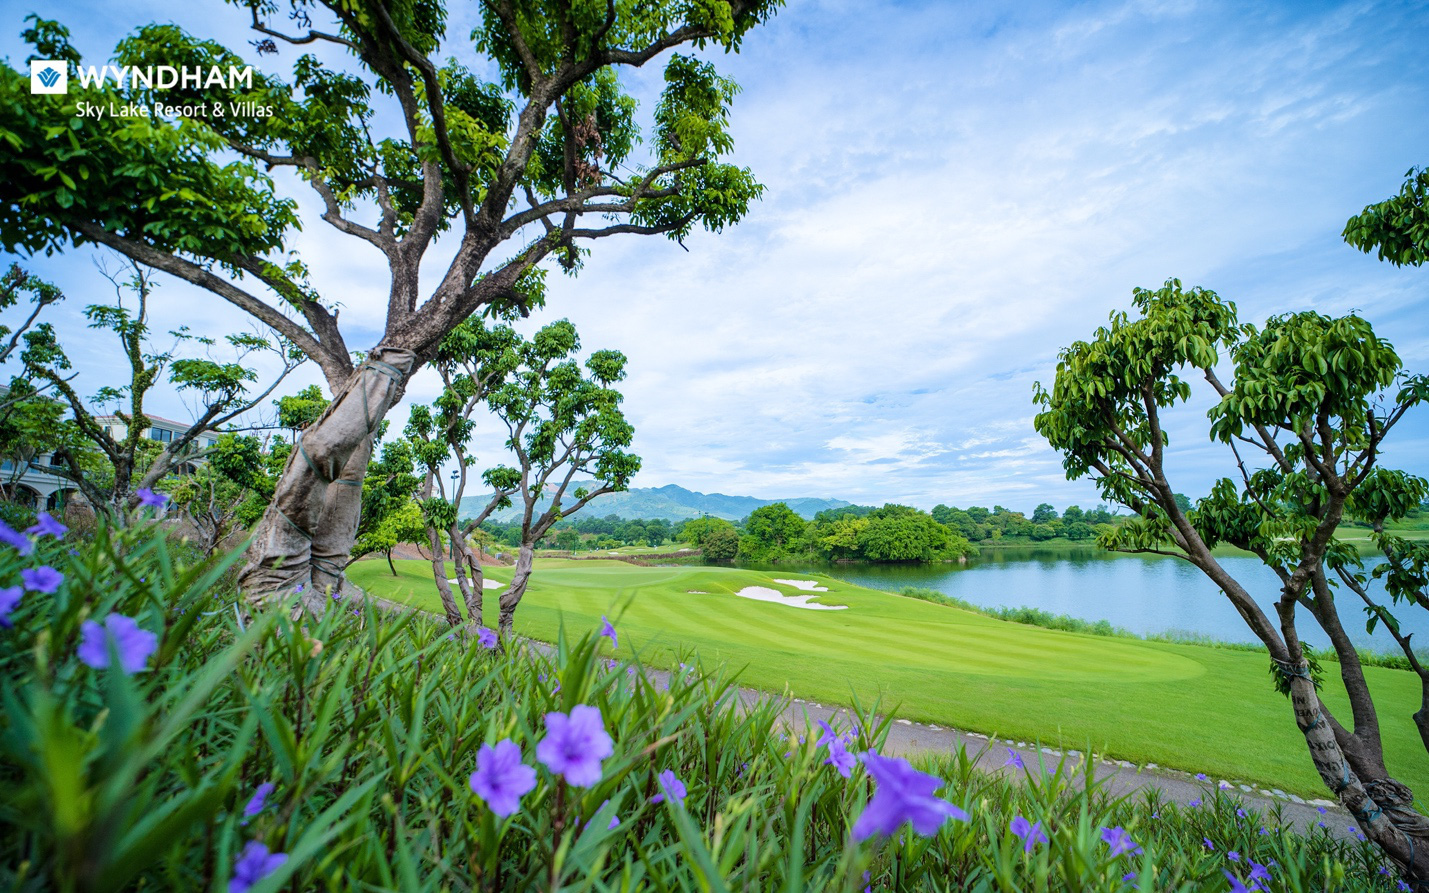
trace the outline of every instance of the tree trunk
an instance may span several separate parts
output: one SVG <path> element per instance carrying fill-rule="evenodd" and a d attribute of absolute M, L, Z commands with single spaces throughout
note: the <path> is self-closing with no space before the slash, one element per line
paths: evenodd
<path fill-rule="evenodd" d="M 474 592 L 468 576 L 469 569 L 479 565 L 474 561 L 462 535 L 459 522 L 454 521 L 448 532 L 450 539 L 453 544 L 453 560 L 455 575 L 467 609 L 468 622 L 474 630 L 482 625 L 481 582 L 478 569 L 472 575 L 478 577 Z"/>
<path fill-rule="evenodd" d="M 303 432 L 286 466 L 248 552 L 248 560 L 239 582 L 248 599 L 256 604 L 301 585 L 314 596 L 337 590 L 353 543 L 361 507 L 361 486 L 370 455 L 373 436 L 389 408 L 397 401 L 416 366 L 416 356 L 412 351 L 378 346 L 354 372 L 323 414 Z"/>
<path fill-rule="evenodd" d="M 392 558 L 392 550 L 390 549 L 385 550 L 385 555 L 388 562 L 390 571 L 392 576 L 396 578 L 397 574 Z"/>
<path fill-rule="evenodd" d="M 512 582 L 499 598 L 500 611 L 499 624 L 499 632 L 503 638 L 511 633 L 515 611 L 525 592 L 532 571 L 534 544 L 529 542 L 523 542 L 519 551 Z"/>
<path fill-rule="evenodd" d="M 462 622 L 461 614 L 447 578 L 438 529 L 433 526 L 427 526 L 427 531 L 429 543 L 432 550 L 431 562 L 436 586 L 443 605 L 447 621 L 454 626 L 460 626 Z"/>
<path fill-rule="evenodd" d="M 1429 820 L 1412 810 L 1413 795 L 1405 785 L 1391 778 L 1363 781 L 1352 769 L 1324 713 L 1305 663 L 1300 661 L 1290 681 L 1290 695 L 1297 724 L 1301 729 L 1316 769 L 1329 789 L 1358 820 L 1363 831 L 1395 864 L 1404 878 L 1418 889 L 1429 889 Z"/>
<path fill-rule="evenodd" d="M 485 586 L 484 573 L 478 558 L 473 558 L 470 564 L 471 581 L 471 597 L 468 603 L 468 614 L 469 620 L 475 627 L 480 627 L 483 622 L 483 603 Z"/>

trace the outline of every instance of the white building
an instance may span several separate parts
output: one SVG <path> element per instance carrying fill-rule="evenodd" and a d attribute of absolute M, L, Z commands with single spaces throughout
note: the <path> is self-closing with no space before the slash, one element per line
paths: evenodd
<path fill-rule="evenodd" d="M 64 457 L 55 453 L 41 453 L 32 458 L 24 468 L 17 468 L 16 463 L 8 459 L 0 463 L 0 493 L 8 500 L 33 508 L 51 511 L 62 510 L 70 497 L 78 492 L 71 482 L 47 469 L 65 467 Z M 147 431 L 148 438 L 162 444 L 169 444 L 189 428 L 191 424 L 150 416 L 151 427 Z M 118 441 L 127 436 L 128 425 L 118 416 L 96 416 L 95 420 Z M 203 431 L 195 439 L 189 450 L 194 451 L 210 448 L 217 443 L 218 432 Z M 193 473 L 195 463 L 202 460 L 196 459 L 175 464 L 174 474 Z"/>
<path fill-rule="evenodd" d="M 33 458 L 25 467 L 19 469 L 13 460 L 7 459 L 0 463 L 0 478 L 4 482 L 0 487 L 8 500 L 28 507 L 50 511 L 62 511 L 70 496 L 78 492 L 72 483 L 45 468 L 64 467 L 64 459 L 53 453 L 43 453 Z"/>

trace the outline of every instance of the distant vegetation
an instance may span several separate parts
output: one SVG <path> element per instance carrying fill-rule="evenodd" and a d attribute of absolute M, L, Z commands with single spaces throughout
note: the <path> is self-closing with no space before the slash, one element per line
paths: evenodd
<path fill-rule="evenodd" d="M 932 510 L 932 518 L 948 526 L 972 543 L 1021 542 L 1045 542 L 1057 539 L 1090 543 L 1101 533 L 1112 529 L 1121 519 L 1103 504 L 1087 511 L 1073 504 L 1059 515 L 1053 504 L 1041 503 L 1034 509 L 1031 517 L 996 504 L 991 510 L 980 506 L 971 506 L 965 509 L 939 504 Z"/>

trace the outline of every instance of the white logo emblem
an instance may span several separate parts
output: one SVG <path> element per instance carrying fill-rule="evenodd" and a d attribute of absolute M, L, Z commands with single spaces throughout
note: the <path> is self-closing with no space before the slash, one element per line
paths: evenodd
<path fill-rule="evenodd" d="M 30 62 L 31 83 L 30 88 L 32 94 L 66 94 L 68 90 L 68 63 L 63 60 L 38 60 Z"/>

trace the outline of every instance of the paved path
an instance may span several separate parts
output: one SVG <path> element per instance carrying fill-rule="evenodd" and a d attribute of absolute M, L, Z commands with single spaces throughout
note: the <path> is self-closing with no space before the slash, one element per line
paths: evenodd
<path fill-rule="evenodd" d="M 1098 760 L 1093 772 L 1113 796 L 1156 790 L 1166 799 L 1185 806 L 1196 800 L 1206 800 L 1218 786 L 1243 800 L 1246 809 L 1266 813 L 1279 804 L 1285 822 L 1304 832 L 1322 823 L 1336 837 L 1350 838 L 1356 820 L 1334 801 L 1314 799 L 1308 801 L 1282 791 L 1221 779 L 1196 780 L 1192 774 L 1148 764 L 1140 767 L 1127 761 Z M 1063 752 L 1023 741 L 994 739 L 989 736 L 895 717 L 890 725 L 885 752 L 906 756 L 923 753 L 954 753 L 960 747 L 977 757 L 976 766 L 990 773 L 1022 773 L 1020 769 L 1007 765 L 1009 748 L 1018 754 L 1029 769 L 1036 772 L 1041 760 L 1053 765 L 1063 757 Z M 852 728 L 855 716 L 848 708 L 792 697 L 785 708 L 783 717 L 795 733 L 818 733 L 818 719 L 842 729 Z M 746 706 L 778 694 L 740 686 L 737 697 Z M 382 609 L 397 612 L 411 610 L 410 606 L 370 596 L 349 583 L 350 587 Z M 646 674 L 659 685 L 668 686 L 670 671 L 647 667 Z M 1086 755 L 1078 751 L 1066 751 L 1069 767 L 1079 769 Z M 552 645 L 532 640 L 524 640 L 549 655 Z"/>

